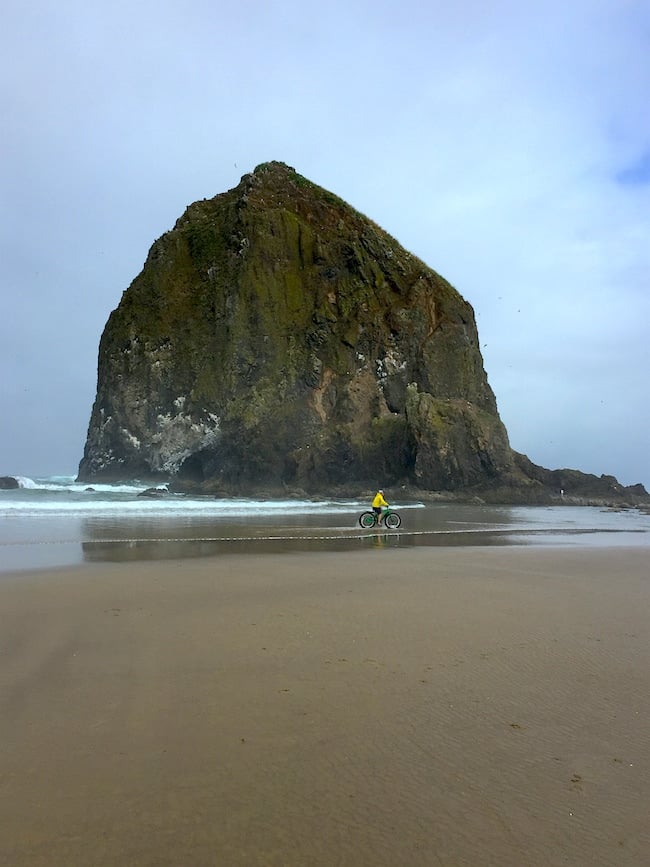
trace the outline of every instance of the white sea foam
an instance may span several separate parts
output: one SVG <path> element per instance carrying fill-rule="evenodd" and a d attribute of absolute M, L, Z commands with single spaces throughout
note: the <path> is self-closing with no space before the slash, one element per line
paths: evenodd
<path fill-rule="evenodd" d="M 120 497 L 109 499 L 91 494 L 86 498 L 80 496 L 74 499 L 64 499 L 52 497 L 38 501 L 30 500 L 0 501 L 0 517 L 25 516 L 86 516 L 90 517 L 111 516 L 188 516 L 194 516 L 239 518 L 283 516 L 318 514 L 342 514 L 361 511 L 365 505 L 357 501 L 325 501 L 287 500 L 267 501 L 228 499 L 221 500 L 178 497 L 159 499 Z M 415 504 L 410 504 L 399 509 L 405 509 L 422 507 Z"/>
<path fill-rule="evenodd" d="M 33 478 L 24 476 L 14 476 L 18 482 L 20 487 L 30 489 L 37 489 L 45 486 L 64 487 L 74 484 L 76 476 L 72 474 L 67 474 L 63 475 L 54 475 L 45 477 L 37 476 Z"/>
<path fill-rule="evenodd" d="M 74 475 L 53 475 L 55 476 L 33 478 L 22 476 L 15 476 L 21 489 L 36 491 L 48 491 L 77 493 L 90 491 L 100 493 L 119 493 L 136 494 L 142 491 L 147 486 L 137 482 L 128 482 L 116 484 L 88 483 L 78 483 Z"/>
<path fill-rule="evenodd" d="M 133 483 L 115 484 L 99 484 L 77 483 L 73 481 L 67 484 L 51 484 L 45 483 L 37 485 L 43 490 L 58 491 L 64 489 L 73 493 L 112 493 L 137 494 L 143 491 L 146 486 L 142 484 Z"/>

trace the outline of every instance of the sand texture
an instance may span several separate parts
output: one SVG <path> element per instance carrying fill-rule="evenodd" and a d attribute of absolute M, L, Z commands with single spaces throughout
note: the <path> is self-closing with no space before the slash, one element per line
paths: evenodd
<path fill-rule="evenodd" d="M 160 865 L 427 865 L 517 867 L 645 865 L 650 857 L 650 576 L 648 549 L 420 548 L 347 553 L 252 554 L 170 562 L 89 565 L 75 569 L 4 577 L 0 584 L 0 864 L 14 867 Z"/>

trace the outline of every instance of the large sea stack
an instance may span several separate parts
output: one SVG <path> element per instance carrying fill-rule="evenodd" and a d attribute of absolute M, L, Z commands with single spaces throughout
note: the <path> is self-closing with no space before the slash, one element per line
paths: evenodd
<path fill-rule="evenodd" d="M 365 216 L 280 162 L 262 164 L 230 191 L 190 205 L 174 227 L 153 244 L 143 269 L 123 295 L 104 330 L 99 351 L 98 383 L 79 480 L 169 480 L 178 489 L 241 493 L 273 490 L 318 492 L 398 484 L 439 491 L 496 488 L 523 478 L 522 465 L 511 448 L 483 367 L 473 309 L 452 286 Z"/>

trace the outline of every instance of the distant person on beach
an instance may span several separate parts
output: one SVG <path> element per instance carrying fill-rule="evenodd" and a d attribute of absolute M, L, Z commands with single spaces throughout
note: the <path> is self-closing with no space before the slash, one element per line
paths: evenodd
<path fill-rule="evenodd" d="M 385 499 L 383 490 L 379 490 L 373 499 L 372 504 L 372 508 L 381 523 L 381 513 L 383 507 L 388 507 L 389 505 Z"/>

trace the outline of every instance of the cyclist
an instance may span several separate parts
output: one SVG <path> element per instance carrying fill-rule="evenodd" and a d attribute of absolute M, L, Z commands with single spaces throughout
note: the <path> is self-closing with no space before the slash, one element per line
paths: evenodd
<path fill-rule="evenodd" d="M 389 505 L 385 499 L 383 490 L 379 490 L 373 499 L 372 504 L 372 509 L 376 515 L 379 523 L 381 523 L 382 519 L 382 509 L 383 507 L 387 508 Z"/>

